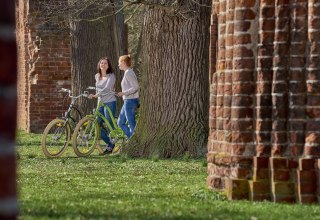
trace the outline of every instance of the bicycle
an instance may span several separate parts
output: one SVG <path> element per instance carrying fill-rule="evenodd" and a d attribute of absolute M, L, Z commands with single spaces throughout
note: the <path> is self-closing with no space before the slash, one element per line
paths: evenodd
<path fill-rule="evenodd" d="M 80 157 L 84 157 L 89 156 L 97 147 L 97 149 L 101 155 L 105 151 L 99 143 L 98 145 L 98 140 L 100 139 L 101 129 L 109 130 L 109 136 L 110 140 L 115 146 L 113 149 L 112 154 L 120 153 L 122 144 L 126 141 L 126 137 L 121 128 L 117 124 L 115 119 L 109 107 L 104 104 L 100 101 L 97 106 L 94 110 L 92 114 L 87 115 L 78 122 L 74 131 L 72 138 L 72 144 L 75 154 Z M 104 115 L 99 112 L 101 106 L 105 107 L 111 119 L 112 127 L 108 120 L 106 119 Z M 99 116 L 103 121 L 103 126 L 100 126 L 98 120 Z M 88 87 L 88 89 L 97 89 L 94 87 Z M 114 92 L 107 92 L 110 94 L 117 94 Z"/>
<path fill-rule="evenodd" d="M 44 131 L 42 135 L 41 144 L 42 150 L 46 157 L 51 158 L 59 157 L 63 154 L 67 147 L 71 138 L 71 133 L 74 129 L 79 120 L 83 117 L 82 112 L 76 107 L 75 103 L 78 98 L 83 97 L 87 97 L 89 93 L 87 91 L 77 96 L 72 96 L 72 91 L 68 89 L 63 88 L 58 92 L 64 92 L 68 94 L 64 97 L 71 97 L 71 102 L 68 107 L 68 109 L 63 117 L 58 117 L 49 122 Z"/>

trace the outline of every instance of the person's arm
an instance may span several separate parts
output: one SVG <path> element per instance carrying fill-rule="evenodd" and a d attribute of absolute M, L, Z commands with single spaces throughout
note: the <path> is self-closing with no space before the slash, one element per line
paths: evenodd
<path fill-rule="evenodd" d="M 138 81 L 133 71 L 129 71 L 125 76 L 127 81 L 129 81 L 129 83 L 131 86 L 130 88 L 124 91 L 121 92 L 125 95 L 130 95 L 135 93 L 139 90 L 139 86 Z"/>

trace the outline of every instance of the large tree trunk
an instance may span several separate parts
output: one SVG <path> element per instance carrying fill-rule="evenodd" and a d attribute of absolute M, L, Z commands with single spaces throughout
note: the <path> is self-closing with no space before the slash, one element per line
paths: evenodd
<path fill-rule="evenodd" d="M 71 58 L 72 66 L 71 75 L 73 90 L 77 95 L 89 86 L 94 86 L 95 84 L 94 76 L 97 72 L 97 63 L 101 57 L 108 57 L 110 60 L 113 67 L 117 79 L 116 83 L 116 87 L 119 92 L 121 79 L 119 68 L 117 68 L 118 58 L 122 50 L 122 42 L 118 40 L 119 34 L 123 32 L 124 20 L 116 19 L 121 15 L 111 15 L 116 11 L 111 5 L 99 13 L 94 9 L 96 5 L 91 5 L 80 14 L 78 21 L 73 18 L 70 22 L 71 36 L 71 48 L 72 54 Z M 83 99 L 78 102 L 83 109 L 83 110 L 88 112 L 92 109 L 96 102 L 94 101 L 88 102 L 88 99 Z M 69 0 L 70 3 L 75 0 Z"/>
<path fill-rule="evenodd" d="M 14 7 L 15 1 L 1 1 L 0 16 L 0 76 L 0 101 L 1 105 L 0 112 L 0 129 L 1 139 L 0 144 L 1 148 L 0 153 L 0 177 L 1 181 L 0 194 L 0 219 L 16 219 L 18 211 L 17 197 L 16 176 L 15 143 L 16 125 L 17 93 L 16 95 L 17 71 L 17 53 L 14 29 L 15 20 Z"/>
<path fill-rule="evenodd" d="M 194 11 L 184 14 L 188 18 L 174 15 L 163 8 L 153 7 L 148 8 L 145 17 L 143 33 L 143 68 L 141 102 L 141 108 L 139 112 L 139 120 L 133 137 L 124 151 L 131 156 L 157 156 L 161 158 L 175 157 L 187 154 L 191 156 L 199 156 L 205 153 L 208 134 L 209 72 L 209 37 L 210 9 L 187 0 L 185 4 L 180 3 L 180 9 Z M 209 4 L 208 2 L 199 0 L 200 4 Z"/>

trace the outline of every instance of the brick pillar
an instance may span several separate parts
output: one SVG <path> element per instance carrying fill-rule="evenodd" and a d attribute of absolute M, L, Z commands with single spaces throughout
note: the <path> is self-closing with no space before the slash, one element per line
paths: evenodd
<path fill-rule="evenodd" d="M 288 66 L 289 42 L 289 36 L 290 28 L 289 24 L 290 6 L 289 1 L 275 0 L 275 18 L 276 16 L 275 24 L 274 47 L 273 70 L 273 81 L 271 94 L 272 96 L 272 122 L 272 135 L 271 139 L 272 145 L 272 156 L 282 156 L 287 148 L 287 130 L 288 104 L 289 106 L 287 89 L 288 87 L 288 83 L 287 79 L 288 75 L 288 71 L 287 66 Z"/>
<path fill-rule="evenodd" d="M 304 155 L 308 157 L 319 157 L 320 155 L 320 117 L 320 73 L 319 75 L 320 67 L 319 57 L 320 51 L 320 38 L 319 34 L 320 28 L 320 24 L 317 20 L 317 18 L 320 14 L 320 6 L 317 1 L 311 0 L 308 5 L 309 5 L 308 28 L 308 50 L 309 54 L 307 54 L 307 76 L 306 80 L 307 84 L 307 99 L 306 110 L 307 114 L 306 133 L 305 140 Z"/>
<path fill-rule="evenodd" d="M 227 82 L 231 84 L 230 94 L 231 118 L 231 137 L 228 141 L 231 146 L 231 157 L 245 159 L 242 164 L 241 160 L 236 164 L 230 163 L 231 171 L 227 181 L 226 189 L 229 199 L 248 199 L 249 195 L 249 187 L 248 180 L 252 175 L 252 157 L 255 153 L 254 134 L 253 136 L 254 125 L 253 121 L 254 117 L 254 97 L 255 65 L 255 60 L 257 40 L 253 34 L 257 28 L 255 20 L 257 13 L 257 1 L 229 1 L 234 3 L 234 10 L 233 25 L 234 29 L 232 41 L 234 45 L 228 45 L 232 50 L 232 69 L 230 68 L 231 79 Z M 229 11 L 232 6 L 229 6 Z"/>
<path fill-rule="evenodd" d="M 304 143 L 305 136 L 304 131 L 306 119 L 305 107 L 306 93 L 305 75 L 306 71 L 306 51 L 307 39 L 308 35 L 307 30 L 308 23 L 307 4 L 307 0 L 303 1 L 297 0 L 292 5 L 291 16 L 290 14 L 291 20 L 291 36 L 290 40 L 291 44 L 290 49 L 290 54 L 289 85 L 289 102 L 291 103 L 289 106 L 289 112 L 290 120 L 288 121 L 289 133 L 289 139 L 288 154 L 294 157 L 302 156 Z"/>
<path fill-rule="evenodd" d="M 16 173 L 15 150 L 16 115 L 17 102 L 16 93 L 17 68 L 16 66 L 17 58 L 16 45 L 14 33 L 15 26 L 14 1 L 9 0 L 3 1 L 0 10 L 0 52 L 0 107 L 0 135 L 1 133 L 0 144 L 1 148 L 0 153 L 0 219 L 16 219 L 18 210 L 16 188 Z"/>
<path fill-rule="evenodd" d="M 256 91 L 256 112 L 255 110 L 256 118 L 255 128 L 256 130 L 256 155 L 259 157 L 263 156 L 265 157 L 269 157 L 271 153 L 271 145 L 270 145 L 272 126 L 272 99 L 271 94 L 272 80 L 273 72 L 272 74 L 273 57 L 274 47 L 273 49 L 274 29 L 275 29 L 274 2 L 265 0 L 260 2 L 260 9 L 259 30 L 261 30 L 259 34 L 259 39 L 257 61 L 257 68 Z"/>
<path fill-rule="evenodd" d="M 225 166 L 220 166 L 224 164 L 229 165 L 230 156 L 224 153 L 220 154 L 220 152 L 225 152 L 226 143 L 224 141 L 224 130 L 223 123 L 224 125 L 223 117 L 224 113 L 223 102 L 225 70 L 225 44 L 226 22 L 226 1 L 213 0 L 212 8 L 213 12 L 213 18 L 210 22 L 214 22 L 215 17 L 217 18 L 217 24 L 219 24 L 219 28 L 215 28 L 220 32 L 215 34 L 220 37 L 215 40 L 214 27 L 214 23 L 212 23 L 211 35 L 213 33 L 213 38 L 211 38 L 211 46 L 216 45 L 220 52 L 216 54 L 216 64 L 211 64 L 211 67 L 215 67 L 215 72 L 212 76 L 212 83 L 210 86 L 210 106 L 210 129 L 208 145 L 208 153 L 207 157 L 208 163 L 208 173 L 209 175 L 207 180 L 210 188 L 221 190 L 225 189 L 225 180 L 224 178 L 230 170 Z M 214 57 L 214 51 L 211 49 L 211 57 Z"/>
<path fill-rule="evenodd" d="M 210 120 L 211 126 L 208 149 L 209 173 L 209 187 L 216 188 L 226 191 L 229 199 L 271 200 L 275 202 L 286 202 L 315 203 L 320 194 L 320 184 L 318 160 L 320 156 L 320 54 L 320 23 L 318 22 L 320 14 L 320 6 L 316 1 L 298 0 L 238 0 L 214 0 L 214 12 L 218 17 L 218 26 L 217 71 L 215 85 L 211 85 L 211 98 L 210 108 L 211 116 Z"/>
<path fill-rule="evenodd" d="M 295 193 L 297 202 L 305 204 L 315 203 L 318 201 L 317 198 L 317 186 L 316 169 L 318 160 L 305 158 L 300 158 L 298 162 L 299 162 L 299 164 L 298 169 L 296 169 L 294 174 L 295 188 L 296 192 Z"/>

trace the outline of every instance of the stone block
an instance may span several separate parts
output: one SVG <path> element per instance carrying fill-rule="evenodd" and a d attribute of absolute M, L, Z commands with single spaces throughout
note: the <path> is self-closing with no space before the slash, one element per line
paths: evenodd
<path fill-rule="evenodd" d="M 249 187 L 248 180 L 238 179 L 232 179 L 228 178 L 227 180 L 226 178 L 226 191 L 227 197 L 229 200 L 233 200 L 248 199 Z"/>
<path fill-rule="evenodd" d="M 270 184 L 269 181 L 249 181 L 249 187 L 250 193 L 257 194 L 257 195 L 260 194 L 270 194 L 271 192 L 270 188 Z"/>
<path fill-rule="evenodd" d="M 253 171 L 253 178 L 252 176 L 253 181 L 265 180 L 269 179 L 269 170 L 267 169 L 258 169 L 254 168 Z"/>
<path fill-rule="evenodd" d="M 277 182 L 271 181 L 271 184 L 272 194 L 277 195 L 294 195 L 295 184 L 290 182 Z"/>

